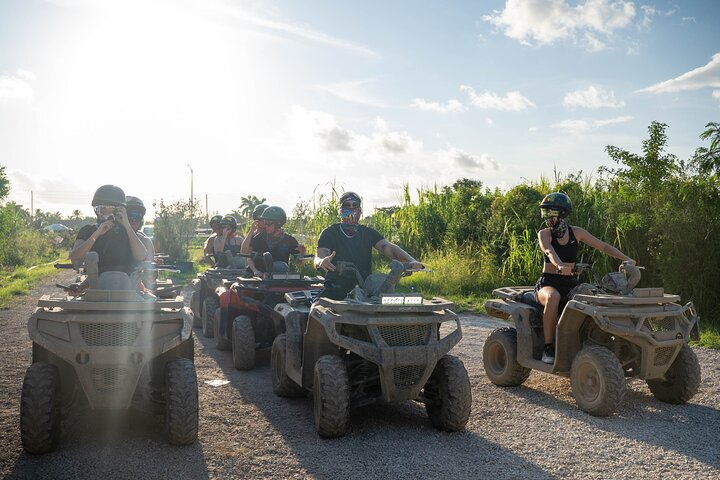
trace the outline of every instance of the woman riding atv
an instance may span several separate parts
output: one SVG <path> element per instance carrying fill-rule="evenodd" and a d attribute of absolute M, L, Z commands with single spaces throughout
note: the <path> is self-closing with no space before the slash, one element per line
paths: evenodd
<path fill-rule="evenodd" d="M 548 227 L 538 232 L 539 244 L 544 257 L 543 272 L 535 288 L 537 301 L 544 306 L 543 319 L 544 340 L 545 344 L 542 361 L 551 364 L 555 361 L 555 328 L 559 319 L 559 305 L 566 300 L 569 293 L 578 283 L 573 274 L 573 268 L 577 260 L 578 242 L 583 242 L 608 255 L 634 265 L 635 261 L 616 248 L 598 239 L 583 228 L 567 225 L 567 217 L 572 211 L 572 205 L 569 197 L 565 193 L 553 192 L 544 197 L 540 205 L 541 216 Z"/>

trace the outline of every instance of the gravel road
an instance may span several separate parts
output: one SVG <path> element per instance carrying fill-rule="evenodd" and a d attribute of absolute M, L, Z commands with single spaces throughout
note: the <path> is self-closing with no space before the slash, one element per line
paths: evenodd
<path fill-rule="evenodd" d="M 234 370 L 229 352 L 216 351 L 210 340 L 196 336 L 196 363 L 200 389 L 201 422 L 199 443 L 188 447 L 170 447 L 162 438 L 162 418 L 133 411 L 110 415 L 87 411 L 75 412 L 63 421 L 61 443 L 57 452 L 37 457 L 23 452 L 19 436 L 19 400 L 23 376 L 32 356 L 25 324 L 40 294 L 54 291 L 53 283 L 72 281 L 72 272 L 58 272 L 10 309 L 0 311 L 0 477 L 17 479 L 94 479 L 325 478 L 362 479 L 385 478 L 634 478 L 720 478 L 720 351 L 696 348 L 703 374 L 701 389 L 688 405 L 675 406 L 661 403 L 653 398 L 643 381 L 629 381 L 627 395 L 617 414 L 608 418 L 595 418 L 577 409 L 567 379 L 534 372 L 522 387 L 502 388 L 492 385 L 484 375 L 481 349 L 490 331 L 503 323 L 484 316 L 463 315 L 464 338 L 455 350 L 469 370 L 473 396 L 472 414 L 465 433 L 441 433 L 432 428 L 422 406 L 411 403 L 369 406 L 353 411 L 349 435 L 341 439 L 324 440 L 314 432 L 311 397 L 291 400 L 276 397 L 271 390 L 268 353 L 261 354 L 256 369 L 248 373 Z M 229 383 L 215 387 L 205 382 L 226 379 Z"/>

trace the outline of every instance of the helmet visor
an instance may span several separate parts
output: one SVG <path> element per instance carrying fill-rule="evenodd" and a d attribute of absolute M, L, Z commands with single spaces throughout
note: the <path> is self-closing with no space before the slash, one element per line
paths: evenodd
<path fill-rule="evenodd" d="M 133 211 L 129 211 L 127 215 L 129 221 L 138 222 L 142 221 L 142 220 L 144 216 L 142 212 Z"/>
<path fill-rule="evenodd" d="M 541 218 L 546 219 L 554 218 L 562 216 L 560 210 L 556 209 L 546 208 L 542 208 L 541 211 Z"/>

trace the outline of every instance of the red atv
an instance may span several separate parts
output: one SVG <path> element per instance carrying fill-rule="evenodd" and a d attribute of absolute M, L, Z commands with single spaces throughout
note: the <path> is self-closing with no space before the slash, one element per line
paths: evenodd
<path fill-rule="evenodd" d="M 229 288 L 223 287 L 215 288 L 219 298 L 219 307 L 215 311 L 213 324 L 215 344 L 219 350 L 232 350 L 234 367 L 240 370 L 252 370 L 255 364 L 255 351 L 259 349 L 270 348 L 276 336 L 285 332 L 285 323 L 283 317 L 273 310 L 276 305 L 285 302 L 285 293 L 311 290 L 314 296 L 323 288 L 323 277 L 307 277 L 298 272 L 289 272 L 286 263 L 284 268 L 277 262 L 273 262 L 268 252 L 263 255 L 269 271 L 263 277 L 239 278 Z M 299 258 L 309 258 L 313 255 L 306 255 Z"/>

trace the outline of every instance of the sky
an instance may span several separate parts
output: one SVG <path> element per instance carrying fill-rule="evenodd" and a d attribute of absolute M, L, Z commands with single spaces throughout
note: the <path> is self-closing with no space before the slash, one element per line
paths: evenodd
<path fill-rule="evenodd" d="M 68 215 L 76 208 L 90 215 L 92 193 L 102 184 L 113 184 L 144 200 L 152 216 L 153 202 L 187 200 L 192 195 L 211 214 L 237 210 L 243 196 L 254 195 L 291 213 L 295 205 L 335 189 L 356 191 L 363 197 L 365 209 L 400 204 L 404 185 L 412 190 L 448 185 L 461 178 L 477 179 L 486 187 L 506 190 L 520 183 L 579 172 L 596 179 L 599 166 L 613 166 L 604 149 L 609 144 L 639 153 L 651 121 L 667 123 L 668 151 L 686 160 L 704 142 L 698 139 L 708 121 L 720 121 L 720 1 L 509 0 L 505 1 L 384 1 L 342 2 L 326 0 L 0 0 L 0 163 L 11 182 L 10 200 L 34 208 Z"/>

